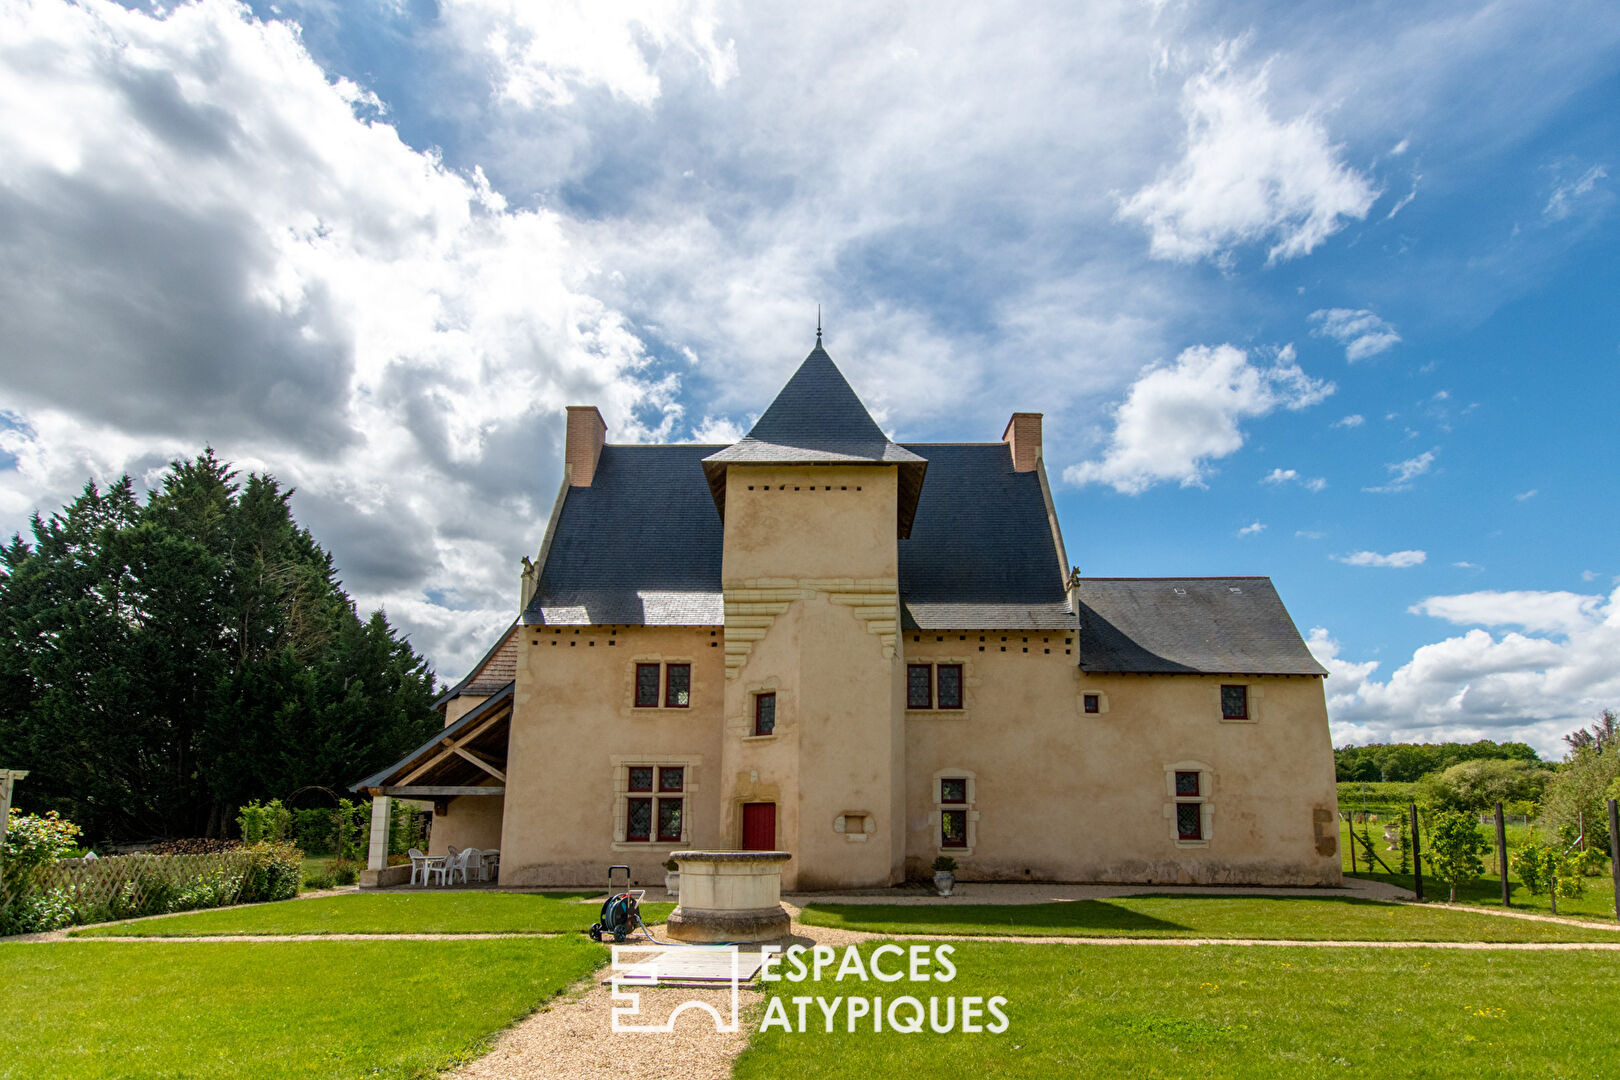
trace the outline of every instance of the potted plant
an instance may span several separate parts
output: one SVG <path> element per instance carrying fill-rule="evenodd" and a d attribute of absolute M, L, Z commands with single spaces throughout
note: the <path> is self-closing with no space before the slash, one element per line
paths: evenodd
<path fill-rule="evenodd" d="M 951 896 L 955 881 L 954 872 L 957 868 L 957 864 L 953 857 L 941 855 L 934 860 L 933 867 L 934 873 L 933 878 L 938 894 L 942 897 Z"/>
<path fill-rule="evenodd" d="M 670 896 L 678 899 L 680 874 L 678 861 L 669 858 L 663 865 L 666 871 L 665 884 L 666 891 Z"/>

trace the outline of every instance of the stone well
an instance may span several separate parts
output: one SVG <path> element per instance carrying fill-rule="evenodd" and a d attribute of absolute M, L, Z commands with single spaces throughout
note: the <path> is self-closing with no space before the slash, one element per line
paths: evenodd
<path fill-rule="evenodd" d="M 679 904 L 667 919 L 666 934 L 674 940 L 697 943 L 775 941 L 789 936 L 790 918 L 780 903 L 780 880 L 782 865 L 792 857 L 788 852 L 766 851 L 684 851 L 670 855 L 679 864 L 681 877 Z"/>

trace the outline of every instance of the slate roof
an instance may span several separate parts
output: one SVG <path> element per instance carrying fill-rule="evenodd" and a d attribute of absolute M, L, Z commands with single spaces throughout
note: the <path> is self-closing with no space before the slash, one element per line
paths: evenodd
<path fill-rule="evenodd" d="M 435 700 L 433 707 L 437 708 L 462 695 L 490 695 L 515 679 L 518 655 L 519 642 L 514 632 L 518 624 L 515 620 L 500 636 L 488 652 L 476 663 L 465 677 Z"/>
<path fill-rule="evenodd" d="M 526 624 L 575 625 L 722 625 L 721 578 L 723 524 L 712 502 L 701 461 L 720 447 L 711 444 L 610 445 L 604 446 L 590 487 L 568 488 L 536 590 L 522 620 Z"/>
<path fill-rule="evenodd" d="M 1085 671 L 1130 673 L 1259 675 L 1266 674 L 1323 676 L 1328 674 L 1308 650 L 1268 577 L 1224 577 L 1220 578 L 1081 578 L 1078 584 L 1079 616 L 1079 666 Z"/>
<path fill-rule="evenodd" d="M 716 507 L 724 514 L 726 467 L 732 464 L 893 464 L 899 468 L 898 536 L 909 535 L 928 460 L 890 441 L 875 422 L 817 338 L 817 344 L 744 439 L 705 458 L 704 468 Z"/>
<path fill-rule="evenodd" d="M 1058 556 L 1037 472 L 1014 472 L 1010 446 L 1000 443 L 910 444 L 905 448 L 927 457 L 930 466 L 910 538 L 898 542 L 903 625 L 909 629 L 1075 629 L 1064 586 L 1066 571 Z"/>
<path fill-rule="evenodd" d="M 556 625 L 724 625 L 721 577 L 723 525 L 710 499 L 700 463 L 717 448 L 697 445 L 630 446 L 605 446 L 590 488 L 572 487 L 567 491 L 535 595 L 523 617 L 524 623 Z M 898 540 L 903 625 L 922 629 L 1074 629 L 1063 586 L 1063 575 L 1036 472 L 1014 473 L 1010 449 L 1005 443 L 918 445 L 901 448 L 932 461 L 909 539 Z"/>

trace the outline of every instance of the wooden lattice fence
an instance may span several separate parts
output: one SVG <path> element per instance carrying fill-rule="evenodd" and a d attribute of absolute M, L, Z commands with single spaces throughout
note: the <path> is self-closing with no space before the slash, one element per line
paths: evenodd
<path fill-rule="evenodd" d="M 210 854 L 159 855 L 139 854 L 93 859 L 60 860 L 8 873 L 0 883 L 0 923 L 11 923 L 10 930 L 44 929 L 295 896 L 300 872 L 297 850 L 287 845 L 266 845 Z"/>

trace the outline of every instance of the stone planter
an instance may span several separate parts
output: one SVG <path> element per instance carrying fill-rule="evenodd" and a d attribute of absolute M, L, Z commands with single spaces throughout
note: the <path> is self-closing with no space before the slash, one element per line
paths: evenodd
<path fill-rule="evenodd" d="M 946 898 L 952 894 L 955 880 L 953 872 L 937 872 L 932 876 L 938 895 Z"/>
<path fill-rule="evenodd" d="M 665 883 L 665 889 L 667 894 L 678 901 L 679 893 L 680 879 L 681 875 L 679 871 L 674 871 L 670 872 L 666 872 Z"/>
<path fill-rule="evenodd" d="M 732 852 L 710 851 L 673 852 L 671 857 L 680 865 L 679 903 L 666 922 L 665 933 L 673 940 L 698 943 L 777 941 L 789 935 L 790 919 L 780 903 L 780 881 L 782 865 L 792 857 L 789 853 L 756 851 Z"/>

